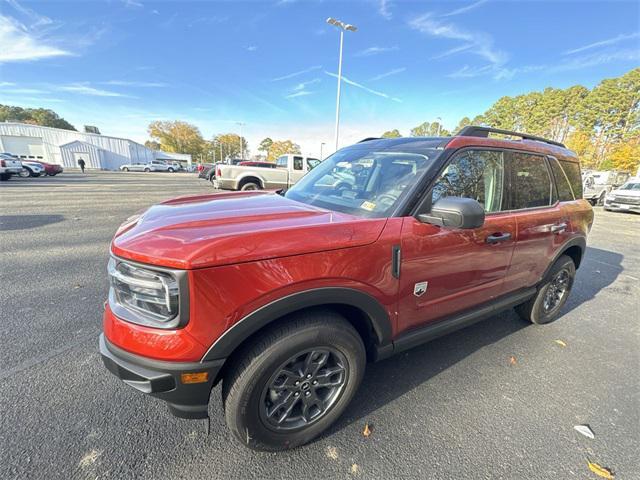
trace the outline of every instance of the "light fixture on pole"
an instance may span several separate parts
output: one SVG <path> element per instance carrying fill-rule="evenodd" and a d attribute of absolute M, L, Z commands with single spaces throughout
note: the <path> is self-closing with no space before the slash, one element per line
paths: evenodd
<path fill-rule="evenodd" d="M 243 143 L 242 132 L 242 127 L 246 125 L 245 123 L 241 122 L 236 122 L 236 123 L 239 127 L 240 147 L 240 158 L 243 159 L 244 159 Z"/>
<path fill-rule="evenodd" d="M 337 87 L 336 113 L 335 128 L 335 150 L 338 150 L 339 130 L 340 97 L 341 89 L 342 65 L 343 39 L 345 30 L 354 32 L 358 29 L 353 25 L 344 23 L 331 17 L 326 20 L 327 23 L 339 28 L 340 32 L 339 62 L 338 68 Z"/>
<path fill-rule="evenodd" d="M 325 144 L 323 141 L 320 145 L 320 159 L 322 162 L 323 158 L 323 147 Z"/>

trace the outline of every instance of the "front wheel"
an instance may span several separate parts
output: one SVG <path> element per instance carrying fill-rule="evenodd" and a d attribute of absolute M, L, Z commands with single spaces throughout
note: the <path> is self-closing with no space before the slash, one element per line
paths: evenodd
<path fill-rule="evenodd" d="M 144 172 L 148 172 L 147 173 L 151 171 L 149 168 L 145 168 L 144 171 Z"/>
<path fill-rule="evenodd" d="M 363 377 L 366 360 L 364 345 L 357 331 L 341 316 L 329 311 L 315 311 L 291 317 L 289 321 L 267 330 L 233 360 L 232 367 L 223 380 L 223 400 L 227 425 L 238 440 L 251 449 L 264 451 L 279 451 L 303 445 L 322 433 L 341 415 L 353 397 Z"/>
<path fill-rule="evenodd" d="M 129 172 L 129 168 L 125 167 L 122 169 L 124 172 Z"/>
<path fill-rule="evenodd" d="M 170 173 L 174 173 L 174 169 L 172 168 L 168 168 L 168 172 Z"/>
<path fill-rule="evenodd" d="M 557 319 L 559 312 L 566 302 L 568 298 L 575 279 L 576 271 L 575 265 L 573 259 L 566 255 L 562 255 L 554 264 L 545 278 L 539 286 L 536 295 L 526 302 L 516 307 L 517 313 L 524 319 L 536 324 L 544 324 L 549 323 Z"/>
<path fill-rule="evenodd" d="M 260 190 L 261 189 L 260 185 L 254 182 L 245 182 L 240 189 L 242 191 Z"/>

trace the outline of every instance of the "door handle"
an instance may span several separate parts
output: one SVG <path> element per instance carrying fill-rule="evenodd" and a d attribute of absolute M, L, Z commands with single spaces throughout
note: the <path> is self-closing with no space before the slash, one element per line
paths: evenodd
<path fill-rule="evenodd" d="M 509 233 L 495 233 L 486 237 L 486 243 L 491 244 L 493 244 L 505 241 L 511 239 L 511 234 Z"/>
<path fill-rule="evenodd" d="M 567 228 L 567 224 L 565 223 L 561 223 L 563 224 L 553 225 L 551 226 L 550 231 L 555 234 L 559 234 L 564 232 Z"/>

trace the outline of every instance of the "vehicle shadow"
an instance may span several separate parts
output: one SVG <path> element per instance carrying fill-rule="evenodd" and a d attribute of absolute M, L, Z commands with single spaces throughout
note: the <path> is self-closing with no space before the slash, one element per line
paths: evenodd
<path fill-rule="evenodd" d="M 491 318 L 378 363 L 368 364 L 364 379 L 356 395 L 343 415 L 321 438 L 328 436 L 367 416 L 381 407 L 407 393 L 477 351 L 527 327 L 536 328 L 522 319 L 511 308 Z M 596 248 L 589 248 L 579 270 L 573 291 L 562 311 L 561 316 L 593 298 L 602 290 L 612 284 L 623 270 L 621 263 L 624 255 Z"/>
<path fill-rule="evenodd" d="M 577 272 L 576 281 L 562 313 L 566 314 L 582 304 L 592 299 L 602 290 L 613 284 L 617 278 L 624 270 L 622 263 L 624 256 L 618 253 L 593 247 L 588 247 L 584 256 L 580 267 Z"/>
<path fill-rule="evenodd" d="M 0 216 L 0 231 L 13 231 L 37 228 L 47 225 L 57 223 L 64 220 L 64 216 L 55 214 L 51 215 L 39 215 L 4 215 Z"/>

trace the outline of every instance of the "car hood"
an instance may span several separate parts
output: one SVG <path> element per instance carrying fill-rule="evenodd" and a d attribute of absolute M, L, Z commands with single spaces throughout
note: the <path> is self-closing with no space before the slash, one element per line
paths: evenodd
<path fill-rule="evenodd" d="M 201 268 L 366 245 L 377 240 L 384 227 L 386 219 L 369 219 L 333 212 L 290 200 L 274 193 L 262 192 L 235 192 L 177 198 L 151 207 L 142 214 L 132 217 L 119 228 L 112 242 L 111 250 L 114 255 L 139 262 L 184 269 Z"/>
<path fill-rule="evenodd" d="M 640 197 L 640 190 L 630 190 L 616 189 L 618 190 L 614 190 L 610 193 L 613 194 L 622 196 L 635 197 Z"/>

